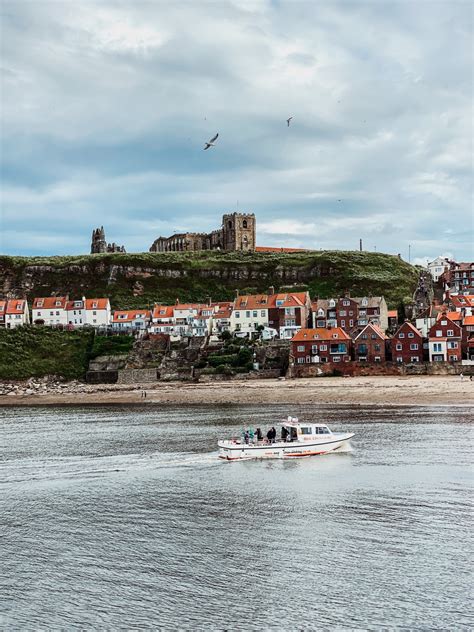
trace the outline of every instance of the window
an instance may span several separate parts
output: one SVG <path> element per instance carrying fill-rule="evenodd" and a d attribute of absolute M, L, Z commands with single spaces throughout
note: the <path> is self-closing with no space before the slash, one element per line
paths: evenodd
<path fill-rule="evenodd" d="M 374 340 L 377 338 L 376 334 L 371 334 L 371 339 Z"/>
<path fill-rule="evenodd" d="M 320 345 L 320 351 L 327 351 L 327 345 Z"/>
<path fill-rule="evenodd" d="M 335 339 L 339 338 L 338 337 L 338 334 L 336 333 L 334 334 L 332 334 L 332 338 Z"/>
<path fill-rule="evenodd" d="M 235 313 L 235 317 L 238 318 L 240 318 L 240 312 L 236 311 Z"/>
<path fill-rule="evenodd" d="M 398 364 L 399 363 L 403 363 L 403 357 L 397 356 L 396 360 Z"/>
<path fill-rule="evenodd" d="M 340 362 L 341 360 L 340 356 L 334 356 L 336 357 L 332 358 L 332 362 L 337 363 L 335 362 Z"/>
<path fill-rule="evenodd" d="M 442 332 L 441 330 L 437 330 L 436 333 L 436 337 L 442 337 Z"/>
<path fill-rule="evenodd" d="M 56 316 L 59 316 L 59 311 L 56 311 Z"/>
<path fill-rule="evenodd" d="M 256 318 L 258 317 L 258 313 L 257 311 L 253 311 L 253 317 Z"/>
<path fill-rule="evenodd" d="M 441 323 L 442 326 L 446 326 L 447 324 L 447 320 L 442 320 Z"/>
<path fill-rule="evenodd" d="M 304 363 L 304 358 L 302 357 L 298 357 L 297 360 L 298 363 L 300 364 Z"/>
<path fill-rule="evenodd" d="M 318 328 L 319 327 L 324 327 L 325 325 L 325 321 L 323 320 L 317 320 L 316 324 Z"/>
<path fill-rule="evenodd" d="M 301 434 L 305 435 L 309 435 L 313 434 L 312 431 L 312 427 L 301 427 Z"/>
<path fill-rule="evenodd" d="M 418 350 L 419 346 L 417 343 L 414 343 L 410 344 L 410 350 Z"/>
<path fill-rule="evenodd" d="M 347 351 L 347 347 L 345 343 L 336 343 L 330 345 L 330 352 L 331 354 L 335 354 L 346 353 Z"/>
<path fill-rule="evenodd" d="M 377 343 L 377 344 L 374 345 L 374 351 L 379 352 L 381 351 L 381 345 Z"/>
<path fill-rule="evenodd" d="M 305 347 L 304 345 L 301 345 L 297 346 L 297 351 L 299 352 L 303 352 L 305 351 Z"/>
<path fill-rule="evenodd" d="M 367 306 L 368 304 L 368 300 L 365 298 L 363 298 L 361 302 L 362 306 Z"/>
<path fill-rule="evenodd" d="M 345 327 L 345 320 L 342 320 L 341 323 L 341 327 Z"/>
<path fill-rule="evenodd" d="M 410 359 L 411 363 L 415 363 L 419 362 L 419 357 L 417 356 L 412 356 Z"/>
<path fill-rule="evenodd" d="M 353 327 L 353 322 L 352 318 L 349 322 L 349 326 L 352 327 Z"/>
<path fill-rule="evenodd" d="M 458 360 L 458 356 L 457 355 L 454 355 L 450 356 L 450 358 L 452 361 L 456 361 Z"/>
<path fill-rule="evenodd" d="M 454 336 L 454 331 L 452 330 L 448 330 L 447 332 L 447 336 L 450 337 Z"/>
<path fill-rule="evenodd" d="M 436 352 L 441 352 L 442 348 L 442 347 L 441 343 L 434 343 L 433 346 L 433 351 Z"/>
<path fill-rule="evenodd" d="M 346 310 L 340 310 L 339 314 L 341 318 L 342 317 L 345 317 L 347 314 Z"/>
<path fill-rule="evenodd" d="M 363 355 L 367 354 L 367 345 L 363 344 L 359 344 L 361 345 L 358 345 L 358 354 Z"/>
<path fill-rule="evenodd" d="M 324 316 L 325 314 L 323 309 L 319 309 L 318 312 L 318 316 Z"/>
<path fill-rule="evenodd" d="M 329 303 L 329 307 L 335 307 L 335 301 L 332 299 L 330 299 Z"/>
<path fill-rule="evenodd" d="M 448 341 L 447 347 L 450 349 L 457 349 L 458 347 L 458 343 L 454 341 L 450 341 L 449 343 Z"/>
<path fill-rule="evenodd" d="M 311 363 L 311 358 L 310 356 L 306 356 L 306 363 Z"/>
<path fill-rule="evenodd" d="M 285 308 L 285 315 L 291 315 L 291 316 L 295 315 L 295 309 L 291 307 L 289 308 Z"/>
<path fill-rule="evenodd" d="M 317 345 L 312 345 L 311 351 L 313 354 L 317 354 L 318 349 Z"/>
<path fill-rule="evenodd" d="M 408 334 L 408 338 L 414 338 L 414 334 L 413 332 L 409 332 Z"/>
<path fill-rule="evenodd" d="M 396 348 L 397 351 L 401 351 L 403 347 L 402 346 L 400 343 L 397 343 Z"/>
<path fill-rule="evenodd" d="M 402 332 L 400 333 L 399 333 L 398 337 L 401 339 L 405 338 L 405 334 Z"/>
<path fill-rule="evenodd" d="M 381 357 L 379 356 L 375 356 L 374 359 L 375 362 L 381 362 Z"/>
<path fill-rule="evenodd" d="M 261 316 L 262 318 L 265 317 L 265 310 L 261 310 Z"/>
<path fill-rule="evenodd" d="M 248 225 L 247 224 L 247 220 L 243 220 L 243 221 L 242 225 L 244 229 L 247 229 Z"/>
<path fill-rule="evenodd" d="M 54 312 L 51 311 L 50 314 L 50 316 L 54 316 Z"/>
<path fill-rule="evenodd" d="M 250 318 L 250 313 L 251 315 L 250 311 L 246 311 L 246 318 Z"/>

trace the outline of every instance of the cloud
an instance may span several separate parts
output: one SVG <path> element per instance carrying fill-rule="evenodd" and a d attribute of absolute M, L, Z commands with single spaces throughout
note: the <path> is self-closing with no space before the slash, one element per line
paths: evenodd
<path fill-rule="evenodd" d="M 259 244 L 322 248 L 354 248 L 361 237 L 370 249 L 407 253 L 411 243 L 413 256 L 421 260 L 449 250 L 459 259 L 472 259 L 472 13 L 466 3 L 438 3 L 422 14 L 412 4 L 255 2 L 224 1 L 210 5 L 105 1 L 82 3 L 3 3 L 1 95 L 2 173 L 1 215 L 3 252 L 29 254 L 87 251 L 92 227 L 104 223 L 108 237 L 136 250 L 146 250 L 158 234 L 179 229 L 208 230 L 219 226 L 221 213 L 238 208 L 256 212 Z M 218 130 L 220 136 L 217 148 L 203 153 L 203 142 Z M 289 115 L 294 117 L 289 129 L 285 121 Z"/>

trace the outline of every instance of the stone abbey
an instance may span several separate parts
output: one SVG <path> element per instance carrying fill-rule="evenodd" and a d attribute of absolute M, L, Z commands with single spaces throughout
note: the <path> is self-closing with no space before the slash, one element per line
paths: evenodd
<path fill-rule="evenodd" d="M 178 233 L 168 237 L 160 237 L 154 241 L 150 248 L 151 252 L 197 251 L 204 250 L 245 251 L 256 250 L 256 220 L 254 214 L 239 213 L 235 212 L 230 214 L 224 214 L 222 220 L 222 227 L 209 233 Z"/>
<path fill-rule="evenodd" d="M 125 253 L 125 247 L 117 245 L 115 242 L 111 243 L 107 243 L 105 238 L 105 234 L 104 227 L 102 226 L 92 231 L 91 248 L 91 254 L 104 253 L 113 253 L 118 252 Z"/>

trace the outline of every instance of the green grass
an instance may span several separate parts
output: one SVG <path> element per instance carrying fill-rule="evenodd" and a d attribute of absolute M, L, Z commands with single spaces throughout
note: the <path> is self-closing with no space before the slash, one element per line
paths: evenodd
<path fill-rule="evenodd" d="M 95 332 L 82 330 L 70 331 L 61 331 L 46 327 L 21 327 L 13 330 L 0 329 L 0 379 L 23 379 L 48 375 L 55 375 L 70 379 L 79 379 L 83 378 L 87 369 Z"/>
<path fill-rule="evenodd" d="M 318 296 L 324 298 L 336 297 L 347 291 L 354 295 L 384 295 L 390 307 L 397 307 L 404 297 L 413 295 L 418 275 L 417 269 L 393 255 L 354 251 L 311 251 L 295 253 L 264 253 L 203 251 L 194 253 L 113 253 L 90 255 L 51 257 L 0 257 L 0 278 L 19 295 L 26 295 L 30 300 L 35 296 L 67 293 L 72 297 L 109 297 L 113 309 L 140 308 L 152 306 L 154 302 L 173 303 L 177 297 L 182 301 L 204 301 L 209 296 L 214 300 L 233 300 L 237 288 L 241 293 L 264 292 L 272 285 L 278 290 L 283 287 L 308 289 L 312 297 Z"/>
<path fill-rule="evenodd" d="M 91 359 L 103 355 L 126 355 L 131 351 L 134 341 L 133 335 L 115 335 L 113 336 L 95 336 L 90 354 Z"/>

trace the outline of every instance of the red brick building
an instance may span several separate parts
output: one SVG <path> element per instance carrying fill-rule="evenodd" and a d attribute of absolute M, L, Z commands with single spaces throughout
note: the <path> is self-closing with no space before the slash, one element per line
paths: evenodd
<path fill-rule="evenodd" d="M 313 328 L 311 329 L 302 329 L 295 334 L 291 341 L 291 353 L 295 364 L 324 363 L 338 363 L 351 361 L 351 350 L 352 342 L 350 336 L 341 328 Z"/>
<path fill-rule="evenodd" d="M 268 297 L 268 326 L 277 330 L 279 337 L 283 339 L 291 339 L 299 329 L 308 327 L 311 310 L 311 302 L 308 292 L 299 292 L 295 293 L 288 293 L 270 294 Z"/>
<path fill-rule="evenodd" d="M 392 361 L 405 364 L 423 362 L 423 339 L 421 334 L 410 322 L 406 321 L 398 329 L 395 333 L 390 342 Z"/>
<path fill-rule="evenodd" d="M 456 362 L 462 360 L 461 339 L 461 327 L 450 319 L 445 314 L 441 314 L 437 321 L 429 331 L 429 362 Z"/>
<path fill-rule="evenodd" d="M 354 348 L 355 360 L 361 362 L 373 362 L 382 363 L 386 361 L 386 347 L 388 339 L 386 335 L 377 325 L 369 324 L 354 338 Z"/>

